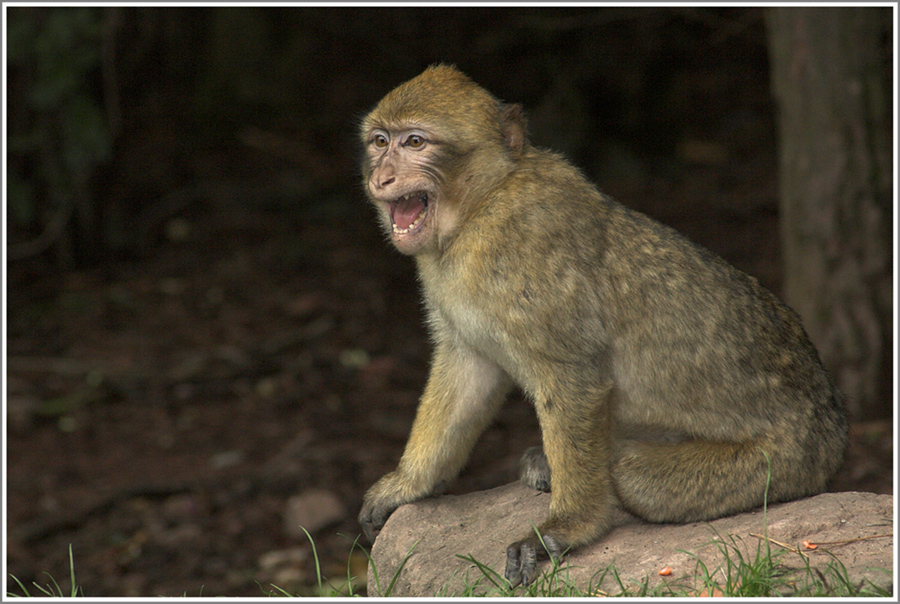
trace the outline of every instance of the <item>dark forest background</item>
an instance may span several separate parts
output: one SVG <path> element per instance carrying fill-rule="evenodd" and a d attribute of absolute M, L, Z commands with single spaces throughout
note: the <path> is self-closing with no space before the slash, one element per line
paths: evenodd
<path fill-rule="evenodd" d="M 319 521 L 313 533 L 328 577 L 365 576 L 365 555 L 351 549 L 362 492 L 398 460 L 428 368 L 429 351 L 412 263 L 384 243 L 359 185 L 356 121 L 390 89 L 435 62 L 453 63 L 500 99 L 525 105 L 533 142 L 562 151 L 609 195 L 676 228 L 754 276 L 800 312 L 814 342 L 847 397 L 853 423 L 851 450 L 833 488 L 892 492 L 894 184 L 892 178 L 893 35 L 891 8 L 246 8 L 7 7 L 5 268 L 7 276 L 7 570 L 25 583 L 68 577 L 68 545 L 73 547 L 77 577 L 88 596 L 261 595 L 275 584 L 294 593 L 313 593 L 314 569 L 309 544 L 294 526 Z M 516 395 L 479 444 L 454 490 L 469 491 L 512 481 L 520 451 L 540 440 L 532 408 Z"/>

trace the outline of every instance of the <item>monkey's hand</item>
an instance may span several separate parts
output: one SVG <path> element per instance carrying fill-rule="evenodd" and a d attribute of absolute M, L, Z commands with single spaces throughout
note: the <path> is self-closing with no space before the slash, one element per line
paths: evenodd
<path fill-rule="evenodd" d="M 512 587 L 519 585 L 527 586 L 533 582 L 537 573 L 537 560 L 550 558 L 557 561 L 568 548 L 568 544 L 561 538 L 547 531 L 547 533 L 537 534 L 512 544 L 507 547 L 507 560 L 505 572 L 505 577 L 510 583 Z"/>
<path fill-rule="evenodd" d="M 390 515 L 400 506 L 426 497 L 428 493 L 417 496 L 409 493 L 407 483 L 398 472 L 394 471 L 383 476 L 376 484 L 371 487 L 364 497 L 363 505 L 358 517 L 359 522 L 370 543 L 374 543 L 375 539 Z"/>
<path fill-rule="evenodd" d="M 358 520 L 366 536 L 370 543 L 374 543 L 375 539 L 384 525 L 387 519 L 399 505 L 387 505 L 381 502 L 365 501 L 359 515 Z"/>

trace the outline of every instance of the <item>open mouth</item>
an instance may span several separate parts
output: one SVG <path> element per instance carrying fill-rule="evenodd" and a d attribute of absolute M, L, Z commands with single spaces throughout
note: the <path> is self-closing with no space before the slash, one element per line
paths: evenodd
<path fill-rule="evenodd" d="M 423 225 L 428 212 L 428 194 L 424 191 L 416 191 L 403 196 L 394 201 L 389 203 L 393 234 L 398 235 L 404 235 L 416 231 Z"/>

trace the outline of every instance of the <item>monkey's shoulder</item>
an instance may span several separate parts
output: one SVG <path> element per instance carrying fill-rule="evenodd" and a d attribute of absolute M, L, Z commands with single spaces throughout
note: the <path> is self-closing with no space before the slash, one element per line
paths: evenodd
<path fill-rule="evenodd" d="M 517 163 L 515 168 L 493 194 L 484 201 L 475 220 L 468 221 L 471 226 L 470 239 L 503 240 L 511 253 L 555 250 L 568 256 L 569 260 L 583 262 L 598 259 L 608 251 L 615 252 L 622 262 L 633 264 L 654 261 L 674 268 L 682 264 L 711 267 L 718 272 L 730 273 L 731 267 L 709 250 L 695 243 L 674 229 L 606 195 L 575 166 L 559 153 L 542 149 L 531 149 Z"/>
<path fill-rule="evenodd" d="M 557 153 L 541 149 L 529 149 L 493 194 L 488 196 L 464 225 L 438 271 L 441 283 L 455 291 L 488 292 L 494 297 L 523 292 L 553 291 L 555 299 L 568 303 L 593 298 L 622 297 L 625 302 L 640 300 L 643 307 L 671 308 L 674 300 L 695 311 L 712 306 L 756 307 L 766 313 L 781 314 L 780 303 L 753 278 L 674 229 L 607 196 L 577 168 Z"/>

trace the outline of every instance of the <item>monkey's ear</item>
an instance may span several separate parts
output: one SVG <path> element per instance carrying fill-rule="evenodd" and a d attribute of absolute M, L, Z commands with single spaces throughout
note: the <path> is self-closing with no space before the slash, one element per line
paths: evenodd
<path fill-rule="evenodd" d="M 525 117 L 523 107 L 519 104 L 502 104 L 500 114 L 500 125 L 505 145 L 515 157 L 523 151 L 527 143 L 527 121 Z"/>

